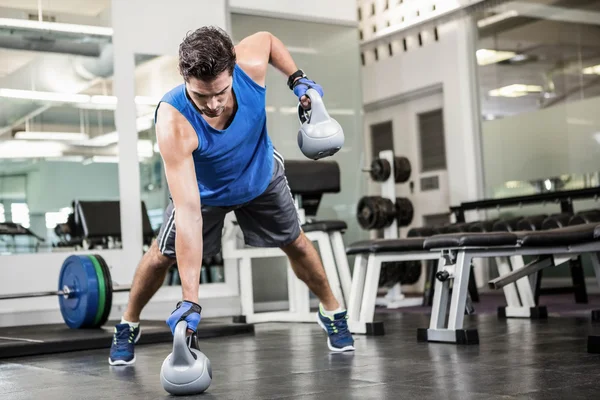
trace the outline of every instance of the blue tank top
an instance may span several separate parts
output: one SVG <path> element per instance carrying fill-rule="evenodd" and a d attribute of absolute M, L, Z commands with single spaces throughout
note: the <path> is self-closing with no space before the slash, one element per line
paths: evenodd
<path fill-rule="evenodd" d="M 237 110 L 230 125 L 225 130 L 217 130 L 208 124 L 187 95 L 184 83 L 165 94 L 161 100 L 173 106 L 190 122 L 198 137 L 198 148 L 192 153 L 202 204 L 213 206 L 230 206 L 237 205 L 250 201 L 264 192 L 270 183 L 273 167 L 273 146 L 267 132 L 265 102 L 266 89 L 257 84 L 236 64 L 234 69 L 232 86 L 237 103 Z"/>

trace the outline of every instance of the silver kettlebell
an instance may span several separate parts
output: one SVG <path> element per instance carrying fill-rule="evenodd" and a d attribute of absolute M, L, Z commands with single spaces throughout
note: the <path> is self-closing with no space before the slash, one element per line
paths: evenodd
<path fill-rule="evenodd" d="M 210 360 L 199 350 L 195 344 L 196 339 L 195 334 L 187 337 L 187 321 L 180 321 L 176 326 L 174 334 L 173 347 L 173 351 L 167 356 L 162 365 L 161 370 L 160 377 L 163 388 L 169 393 L 175 395 L 188 395 L 199 394 L 205 391 L 210 386 L 212 379 L 212 372 Z"/>
<path fill-rule="evenodd" d="M 305 110 L 299 102 L 298 107 L 298 114 L 301 125 L 297 137 L 299 147 L 302 152 L 307 158 L 315 160 L 334 155 L 342 148 L 345 139 L 343 130 L 339 123 L 329 115 L 321 97 L 316 90 L 311 88 L 307 90 L 306 94 L 309 98 L 311 102 L 311 107 L 310 111 Z"/>

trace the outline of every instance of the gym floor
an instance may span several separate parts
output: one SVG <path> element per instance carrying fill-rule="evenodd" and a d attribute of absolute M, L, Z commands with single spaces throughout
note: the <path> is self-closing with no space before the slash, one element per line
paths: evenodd
<path fill-rule="evenodd" d="M 386 335 L 381 337 L 356 336 L 356 353 L 328 354 L 324 332 L 315 324 L 257 324 L 255 334 L 201 340 L 200 345 L 211 360 L 213 368 L 212 386 L 199 398 L 214 399 L 395 399 L 593 399 L 598 398 L 598 371 L 600 356 L 586 353 L 587 335 L 595 329 L 589 318 L 552 316 L 546 321 L 513 320 L 499 321 L 493 313 L 466 317 L 466 326 L 479 328 L 480 346 L 462 346 L 416 342 L 416 328 L 428 326 L 428 314 L 397 313 L 378 314 L 377 319 L 385 322 Z M 108 349 L 3 360 L 0 364 L 0 399 L 81 399 L 132 398 L 157 399 L 170 397 L 159 384 L 160 365 L 172 348 L 168 344 L 137 346 L 137 363 L 131 367 L 110 367 L 107 362 Z"/>

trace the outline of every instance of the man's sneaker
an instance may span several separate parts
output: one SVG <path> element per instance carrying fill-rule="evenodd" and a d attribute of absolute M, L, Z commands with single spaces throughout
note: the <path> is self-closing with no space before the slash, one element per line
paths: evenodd
<path fill-rule="evenodd" d="M 352 351 L 355 350 L 353 338 L 348 328 L 347 321 L 347 312 L 345 311 L 335 314 L 333 318 L 326 316 L 321 304 L 317 313 L 317 320 L 320 326 L 325 330 L 328 335 L 328 346 L 331 351 L 338 352 Z"/>
<path fill-rule="evenodd" d="M 110 352 L 109 361 L 109 365 L 132 365 L 135 361 L 134 345 L 140 339 L 141 330 L 138 325 L 137 329 L 126 323 L 124 324 L 117 324 L 114 329 L 113 339 Z"/>

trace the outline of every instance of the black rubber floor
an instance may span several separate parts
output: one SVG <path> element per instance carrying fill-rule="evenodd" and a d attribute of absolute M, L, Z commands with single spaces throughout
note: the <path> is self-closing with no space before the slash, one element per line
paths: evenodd
<path fill-rule="evenodd" d="M 110 321 L 101 329 L 84 329 L 78 330 L 69 328 L 64 324 L 59 324 L 36 326 L 0 328 L 0 358 L 59 353 L 71 351 L 110 348 L 114 326 L 118 321 Z M 236 324 L 225 322 L 221 320 L 217 321 L 205 319 L 199 327 L 197 335 L 201 338 L 219 337 L 240 334 L 250 334 L 254 333 L 254 326 L 247 324 Z M 138 344 L 165 343 L 172 343 L 171 331 L 164 321 L 142 321 L 143 333 Z"/>
<path fill-rule="evenodd" d="M 206 393 L 196 398 L 203 399 L 436 399 L 597 399 L 600 392 L 597 373 L 600 369 L 600 355 L 588 354 L 586 350 L 587 336 L 600 326 L 591 323 L 589 318 L 569 317 L 552 317 L 546 321 L 513 320 L 503 321 L 492 315 L 466 316 L 467 327 L 479 327 L 480 342 L 479 346 L 462 346 L 416 342 L 416 328 L 428 326 L 428 315 L 395 313 L 378 315 L 386 324 L 386 335 L 379 337 L 356 336 L 356 353 L 330 354 L 326 345 L 324 332 L 315 324 L 264 324 L 255 326 L 255 335 L 242 335 L 201 340 L 200 345 L 211 360 L 213 368 L 213 383 Z M 109 367 L 107 349 L 11 359 L 0 362 L 0 398 L 13 400 L 28 399 L 158 399 L 169 398 L 159 382 L 160 365 L 171 350 L 168 344 L 138 345 L 136 365 L 131 367 Z"/>

